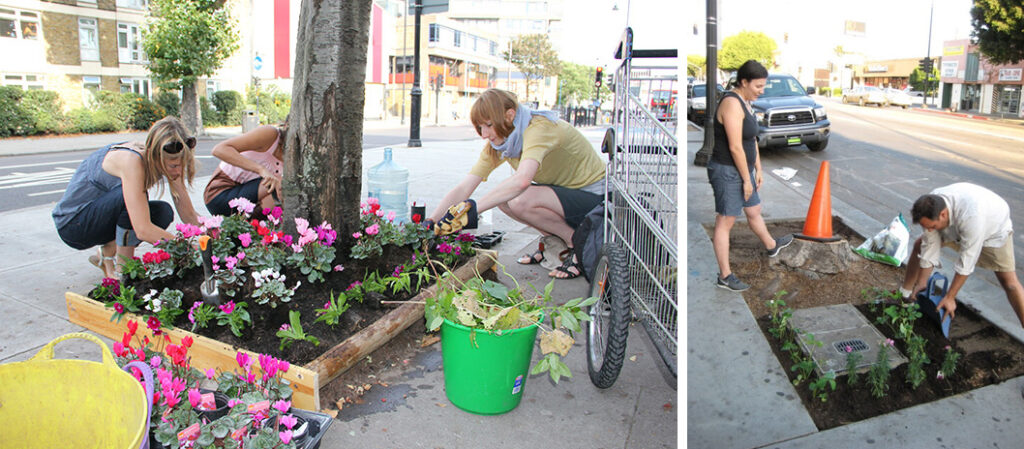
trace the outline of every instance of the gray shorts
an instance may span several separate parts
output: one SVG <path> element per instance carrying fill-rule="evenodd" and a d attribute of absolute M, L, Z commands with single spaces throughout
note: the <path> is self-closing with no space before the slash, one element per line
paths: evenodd
<path fill-rule="evenodd" d="M 754 182 L 754 190 L 750 198 L 744 201 L 743 196 L 743 182 L 738 170 L 735 166 L 721 164 L 713 161 L 708 161 L 707 169 L 709 181 L 712 186 L 715 198 L 715 212 L 724 216 L 741 216 L 743 208 L 757 206 L 761 203 L 757 190 L 757 186 Z M 753 170 L 751 170 L 750 178 L 753 183 L 755 178 Z"/>

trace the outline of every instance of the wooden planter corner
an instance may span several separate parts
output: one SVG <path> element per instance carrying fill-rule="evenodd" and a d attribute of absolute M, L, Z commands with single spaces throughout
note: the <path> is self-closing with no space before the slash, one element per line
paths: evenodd
<path fill-rule="evenodd" d="M 283 378 L 289 381 L 293 390 L 292 403 L 299 408 L 309 410 L 320 410 L 319 389 L 346 371 L 367 355 L 389 341 L 423 316 L 424 305 L 418 303 L 435 294 L 439 286 L 435 284 L 423 290 L 409 302 L 391 311 L 367 327 L 331 348 L 314 360 L 303 366 L 292 365 Z M 111 312 L 102 303 L 73 292 L 65 293 L 69 321 L 118 342 L 127 330 L 126 322 L 134 320 L 144 325 L 145 320 L 140 316 L 128 313 L 118 322 L 110 321 Z M 163 329 L 176 343 L 186 336 L 192 337 L 194 342 L 189 351 L 192 366 L 201 370 L 212 368 L 232 372 L 238 366 L 235 357 L 237 352 L 244 352 L 255 358 L 255 353 L 177 328 L 171 327 Z M 498 256 L 495 251 L 478 250 L 476 255 L 453 272 L 456 277 L 464 281 L 494 266 Z M 137 335 L 155 340 L 150 330 L 143 325 L 138 328 Z"/>

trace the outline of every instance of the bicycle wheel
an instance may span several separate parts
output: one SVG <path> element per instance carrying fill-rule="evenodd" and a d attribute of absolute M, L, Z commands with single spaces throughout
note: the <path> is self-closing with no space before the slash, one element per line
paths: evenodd
<path fill-rule="evenodd" d="M 625 255 L 621 248 L 610 242 L 602 247 L 589 294 L 600 299 L 588 311 L 591 320 L 587 322 L 587 352 L 588 370 L 592 383 L 599 388 L 608 388 L 614 384 L 622 368 L 631 318 L 628 291 L 628 268 Z"/>

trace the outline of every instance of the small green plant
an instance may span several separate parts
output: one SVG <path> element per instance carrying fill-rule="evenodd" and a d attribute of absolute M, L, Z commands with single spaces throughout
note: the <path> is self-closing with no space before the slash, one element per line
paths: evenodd
<path fill-rule="evenodd" d="M 836 386 L 835 375 L 834 371 L 830 371 L 822 376 L 820 376 L 814 381 L 808 384 L 813 396 L 817 397 L 822 402 L 827 402 L 828 394 L 828 388 L 835 392 Z"/>
<path fill-rule="evenodd" d="M 943 379 L 947 377 L 951 377 L 955 372 L 957 363 L 961 355 L 950 346 L 948 344 L 945 349 L 944 359 L 937 374 L 937 379 Z"/>
<path fill-rule="evenodd" d="M 290 302 L 295 292 L 301 284 L 301 280 L 292 287 L 288 287 L 285 283 L 287 277 L 273 268 L 268 268 L 261 271 L 252 273 L 255 289 L 250 296 L 255 299 L 258 305 L 269 304 L 272 308 L 276 308 L 279 304 Z"/>
<path fill-rule="evenodd" d="M 195 332 L 197 328 L 205 329 L 208 325 L 209 322 L 217 317 L 216 308 L 201 301 L 196 301 L 190 309 L 188 316 L 189 321 L 192 325 L 190 331 Z"/>
<path fill-rule="evenodd" d="M 349 309 L 350 305 L 347 300 L 347 295 L 342 291 L 336 298 L 331 291 L 329 302 L 325 303 L 323 308 L 316 311 L 317 317 L 315 322 L 324 322 L 332 327 L 338 324 L 339 320 L 343 313 Z"/>
<path fill-rule="evenodd" d="M 859 374 L 857 368 L 860 362 L 863 358 L 859 351 L 854 351 L 852 346 L 847 345 L 845 348 L 846 356 L 846 369 L 848 374 L 847 381 L 849 385 L 855 385 L 859 379 Z"/>
<path fill-rule="evenodd" d="M 911 335 L 907 341 L 907 350 L 909 358 L 907 377 L 907 382 L 910 383 L 913 389 L 917 389 L 920 384 L 925 380 L 926 376 L 923 366 L 931 362 L 925 351 L 926 338 L 916 335 Z"/>
<path fill-rule="evenodd" d="M 217 321 L 220 326 L 226 325 L 229 326 L 233 334 L 238 337 L 242 337 L 242 332 L 244 328 L 252 325 L 251 317 L 246 309 L 247 303 L 243 302 L 235 303 L 233 300 L 218 306 L 219 310 L 217 314 Z"/>
<path fill-rule="evenodd" d="M 319 346 L 319 340 L 314 336 L 308 335 L 304 332 L 300 322 L 300 312 L 292 309 L 289 313 L 289 318 L 290 324 L 283 324 L 275 335 L 281 339 L 281 343 L 279 349 L 283 350 L 296 341 L 307 341 L 311 343 L 315 346 Z"/>
<path fill-rule="evenodd" d="M 890 375 L 890 371 L 888 351 L 894 343 L 890 338 L 880 343 L 876 361 L 872 366 L 868 373 L 868 382 L 871 388 L 872 395 L 877 398 L 885 397 L 888 386 L 888 382 Z"/>
<path fill-rule="evenodd" d="M 797 377 L 792 382 L 794 386 L 798 386 L 806 380 L 810 378 L 811 373 L 813 373 L 815 365 L 812 359 L 808 358 L 803 358 L 802 360 L 791 367 L 791 371 L 797 372 Z"/>
<path fill-rule="evenodd" d="M 154 288 L 142 297 L 142 304 L 147 312 L 156 315 L 159 320 L 164 323 L 172 323 L 176 317 L 184 312 L 181 308 L 181 302 L 184 295 L 180 290 L 165 288 L 158 294 Z"/>
<path fill-rule="evenodd" d="M 780 298 L 788 293 L 783 290 L 775 293 L 774 297 L 767 301 L 772 326 L 768 329 L 770 334 L 779 339 L 785 340 L 787 336 L 787 332 L 789 327 L 789 321 L 792 316 L 792 310 L 786 307 L 786 302 Z"/>

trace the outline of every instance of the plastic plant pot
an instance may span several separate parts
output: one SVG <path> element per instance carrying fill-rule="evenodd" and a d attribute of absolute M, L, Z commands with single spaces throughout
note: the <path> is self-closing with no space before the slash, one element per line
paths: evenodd
<path fill-rule="evenodd" d="M 304 442 L 309 435 L 309 425 L 304 417 L 289 412 L 289 414 L 298 420 L 291 430 L 293 433 L 292 440 L 297 447 Z M 277 422 L 278 418 L 274 417 L 272 418 L 266 418 L 260 423 L 264 427 L 272 426 Z M 278 424 L 277 429 L 279 431 L 283 431 L 287 429 L 285 426 Z"/>
<path fill-rule="evenodd" d="M 200 389 L 200 393 L 205 394 L 213 392 L 216 406 L 215 410 L 204 410 L 197 408 L 193 408 L 200 416 L 208 422 L 212 422 L 226 415 L 229 411 L 228 404 L 229 400 L 228 396 L 224 393 L 217 391 L 205 389 Z"/>

